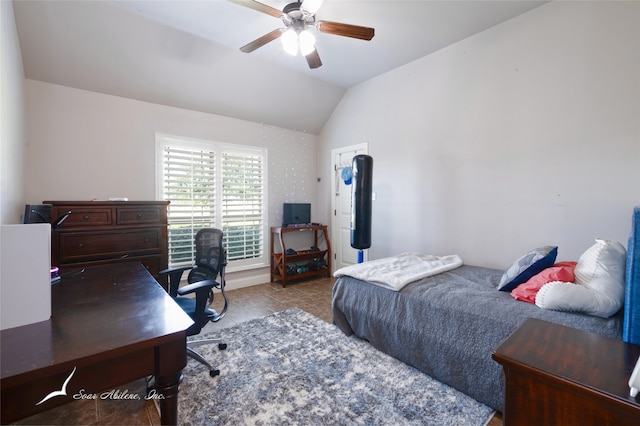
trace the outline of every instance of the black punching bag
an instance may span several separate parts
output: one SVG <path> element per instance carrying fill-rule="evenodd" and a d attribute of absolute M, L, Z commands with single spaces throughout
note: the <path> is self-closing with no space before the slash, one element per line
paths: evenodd
<path fill-rule="evenodd" d="M 353 158 L 352 163 L 353 178 L 352 187 L 351 210 L 351 221 L 350 225 L 351 237 L 351 246 L 356 249 L 368 249 L 371 245 L 371 226 L 372 204 L 372 179 L 373 157 L 366 155 L 358 155 Z"/>

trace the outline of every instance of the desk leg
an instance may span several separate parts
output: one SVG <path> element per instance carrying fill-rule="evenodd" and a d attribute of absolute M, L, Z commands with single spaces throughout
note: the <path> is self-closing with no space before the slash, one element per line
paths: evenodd
<path fill-rule="evenodd" d="M 178 416 L 178 398 L 179 386 L 182 380 L 182 370 L 186 365 L 187 361 L 186 340 L 184 333 L 181 338 L 173 342 L 156 347 L 155 386 L 157 394 L 162 396 L 159 400 L 161 420 L 162 425 L 176 425 Z"/>
<path fill-rule="evenodd" d="M 177 425 L 178 405 L 178 399 L 179 385 L 182 380 L 182 375 L 178 374 L 177 376 L 169 377 L 156 377 L 156 390 L 159 395 L 163 395 L 164 398 L 159 400 L 161 420 L 162 425 Z"/>

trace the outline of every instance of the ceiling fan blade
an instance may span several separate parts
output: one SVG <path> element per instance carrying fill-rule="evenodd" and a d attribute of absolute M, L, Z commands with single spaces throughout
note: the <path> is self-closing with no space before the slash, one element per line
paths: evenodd
<path fill-rule="evenodd" d="M 316 27 L 319 31 L 330 34 L 366 40 L 371 40 L 374 36 L 375 32 L 374 28 L 364 27 L 360 26 L 329 21 L 316 21 Z"/>
<path fill-rule="evenodd" d="M 318 53 L 316 49 L 315 48 L 312 52 L 305 56 L 309 66 L 312 69 L 318 68 L 323 65 L 322 64 L 321 60 Z"/>
<path fill-rule="evenodd" d="M 303 10 L 308 13 L 314 15 L 319 9 L 322 5 L 324 1 L 325 0 L 304 0 L 301 6 L 302 10 Z"/>
<path fill-rule="evenodd" d="M 284 30 L 282 29 L 276 29 L 251 42 L 240 48 L 241 52 L 249 53 L 280 37 Z"/>
<path fill-rule="evenodd" d="M 229 1 L 255 10 L 264 13 L 268 14 L 277 18 L 280 18 L 284 15 L 282 11 L 274 8 L 265 4 L 252 0 L 227 0 Z"/>

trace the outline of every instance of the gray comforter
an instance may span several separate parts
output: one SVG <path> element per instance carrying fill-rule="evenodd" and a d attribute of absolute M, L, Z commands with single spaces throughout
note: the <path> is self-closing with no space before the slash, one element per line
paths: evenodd
<path fill-rule="evenodd" d="M 529 317 L 536 318 L 588 331 L 617 339 L 621 339 L 622 313 L 607 319 L 592 316 L 544 310 L 532 304 L 515 300 L 510 294 L 496 289 L 503 271 L 466 265 L 454 270 L 414 282 L 397 292 L 349 277 L 338 278 L 333 290 L 333 321 L 347 335 L 355 335 L 370 342 L 373 346 L 447 384 L 500 411 L 503 409 L 503 377 L 501 368 L 491 357 L 494 350 Z"/>

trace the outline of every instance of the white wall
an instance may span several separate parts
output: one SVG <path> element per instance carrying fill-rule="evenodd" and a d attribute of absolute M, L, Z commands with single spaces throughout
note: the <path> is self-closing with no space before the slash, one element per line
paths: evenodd
<path fill-rule="evenodd" d="M 19 224 L 24 207 L 24 194 L 25 190 L 24 169 L 25 162 L 24 145 L 24 101 L 24 74 L 21 53 L 16 30 L 13 7 L 13 3 L 9 1 L 0 1 L 0 224 Z"/>
<path fill-rule="evenodd" d="M 84 200 L 126 197 L 130 200 L 155 200 L 156 188 L 154 156 L 156 132 L 227 143 L 261 146 L 268 148 L 269 224 L 273 226 L 282 223 L 282 202 L 313 202 L 317 195 L 316 152 L 317 136 L 211 114 L 202 113 L 75 89 L 26 79 L 27 169 L 27 203 L 39 203 L 45 200 Z M 268 267 L 261 270 L 227 275 L 231 288 L 269 281 Z"/>
<path fill-rule="evenodd" d="M 333 148 L 367 142 L 374 161 L 373 176 L 374 191 L 371 260 L 409 250 L 440 254 L 459 253 L 467 264 L 503 268 L 530 248 L 550 244 L 559 246 L 559 260 L 575 259 L 600 236 L 627 243 L 632 207 L 640 202 L 640 2 L 553 2 L 349 90 L 322 131 L 319 170 L 323 181 L 330 181 L 330 152 Z M 323 187 L 318 199 L 330 206 L 331 189 Z M 331 213 L 327 207 L 319 220 L 327 223 Z"/>

